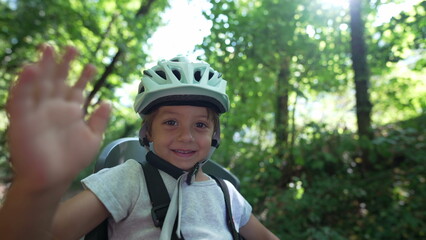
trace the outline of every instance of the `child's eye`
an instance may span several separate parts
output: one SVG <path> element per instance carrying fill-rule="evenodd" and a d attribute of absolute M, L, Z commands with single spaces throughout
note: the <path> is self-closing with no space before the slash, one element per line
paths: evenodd
<path fill-rule="evenodd" d="M 201 122 L 197 122 L 199 123 L 196 123 L 196 127 L 200 128 L 204 128 L 208 127 L 207 124 Z"/>
<path fill-rule="evenodd" d="M 177 125 L 177 122 L 174 120 L 168 120 L 163 123 L 166 125 L 174 126 Z"/>

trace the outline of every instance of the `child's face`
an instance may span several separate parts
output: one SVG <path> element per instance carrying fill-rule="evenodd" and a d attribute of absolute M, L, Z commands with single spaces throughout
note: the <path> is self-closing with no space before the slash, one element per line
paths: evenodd
<path fill-rule="evenodd" d="M 206 158 L 210 150 L 214 128 L 212 117 L 209 118 L 207 109 L 205 107 L 185 106 L 164 106 L 159 108 L 153 120 L 149 137 L 150 141 L 154 142 L 154 149 L 157 155 L 172 164 L 184 170 L 189 170 L 198 162 Z"/>

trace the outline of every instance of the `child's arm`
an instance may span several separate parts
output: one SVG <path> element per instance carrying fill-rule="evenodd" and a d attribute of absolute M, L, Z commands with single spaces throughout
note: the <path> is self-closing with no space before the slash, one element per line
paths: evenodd
<path fill-rule="evenodd" d="M 16 84 L 12 87 L 7 105 L 7 111 L 10 121 L 8 140 L 14 174 L 14 180 L 0 211 L 0 234 L 6 239 L 45 239 L 50 238 L 52 222 L 61 197 L 77 174 L 89 164 L 98 151 L 110 112 L 110 105 L 102 103 L 85 122 L 81 107 L 84 100 L 82 92 L 87 82 L 94 76 L 95 70 L 93 66 L 87 66 L 74 86 L 69 86 L 64 82 L 67 78 L 70 62 L 77 56 L 77 51 L 73 48 L 68 48 L 61 61 L 57 63 L 55 59 L 55 52 L 51 46 L 45 46 L 40 60 L 35 64 L 25 67 L 18 77 Z"/>
<path fill-rule="evenodd" d="M 68 240 L 79 239 L 97 226 L 110 215 L 105 207 L 95 195 L 90 190 L 85 190 L 78 194 L 74 197 L 60 204 L 55 216 L 53 224 L 52 233 L 55 239 Z"/>
<path fill-rule="evenodd" d="M 279 240 L 278 238 L 262 224 L 257 220 L 257 218 L 252 215 L 246 225 L 240 228 L 240 233 L 245 239 L 250 240 Z"/>

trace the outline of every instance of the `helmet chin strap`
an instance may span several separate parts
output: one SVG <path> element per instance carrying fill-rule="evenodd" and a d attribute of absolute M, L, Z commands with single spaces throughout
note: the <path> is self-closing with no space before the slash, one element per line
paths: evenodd
<path fill-rule="evenodd" d="M 187 174 L 186 182 L 188 185 L 192 185 L 191 184 L 195 179 L 195 177 L 199 170 L 211 157 L 213 153 L 216 149 L 216 147 L 212 146 L 211 146 L 207 157 L 203 160 L 199 162 L 197 162 L 189 172 L 188 176 Z"/>

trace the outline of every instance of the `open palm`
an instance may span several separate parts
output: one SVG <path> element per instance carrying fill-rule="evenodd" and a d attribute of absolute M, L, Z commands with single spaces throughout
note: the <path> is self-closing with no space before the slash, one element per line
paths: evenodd
<path fill-rule="evenodd" d="M 12 163 L 17 181 L 26 181 L 32 190 L 42 190 L 60 185 L 68 185 L 81 169 L 88 165 L 98 151 L 110 112 L 109 104 L 102 103 L 86 121 L 82 112 L 83 90 L 89 80 L 94 76 L 95 68 L 89 64 L 85 69 L 76 83 L 71 87 L 66 84 L 70 62 L 77 56 L 77 51 L 73 48 L 69 47 L 59 63 L 55 62 L 55 52 L 51 46 L 45 46 L 40 60 L 35 64 L 25 67 L 20 74 L 16 83 L 11 90 L 7 108 L 10 120 L 9 137 L 9 144 Z"/>

